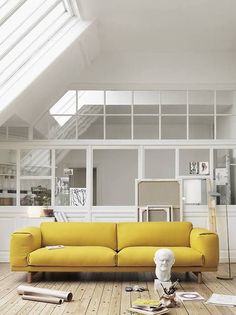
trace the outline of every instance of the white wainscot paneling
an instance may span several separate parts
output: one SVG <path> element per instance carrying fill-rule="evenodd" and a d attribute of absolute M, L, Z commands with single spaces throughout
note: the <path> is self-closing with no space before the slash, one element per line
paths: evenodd
<path fill-rule="evenodd" d="M 31 218 L 27 217 L 27 208 L 25 207 L 20 208 L 16 207 L 2 207 L 0 213 L 0 262 L 9 262 L 10 238 L 12 233 L 17 230 L 23 228 L 31 226 L 39 226 L 41 222 L 55 220 L 52 218 L 47 217 L 41 218 Z"/>
<path fill-rule="evenodd" d="M 89 214 L 87 212 L 85 213 L 69 213 L 65 212 L 65 214 L 70 222 L 89 222 L 90 220 Z"/>
<path fill-rule="evenodd" d="M 195 227 L 199 227 L 208 228 L 208 208 L 205 206 L 196 206 L 192 205 L 194 206 L 187 206 L 184 208 L 183 215 L 183 220 L 186 221 L 192 222 L 193 226 Z"/>
<path fill-rule="evenodd" d="M 6 217 L 4 218 L 0 218 L 0 238 L 1 242 L 0 249 L 0 260 L 1 262 L 5 262 L 9 261 L 9 250 L 10 236 L 13 231 L 14 231 L 15 227 L 15 225 L 14 218 L 10 217 Z"/>
<path fill-rule="evenodd" d="M 225 206 L 217 206 L 216 213 L 217 228 L 217 232 L 219 237 L 220 249 L 220 262 L 227 262 L 228 260 L 227 240 L 226 225 Z M 209 228 L 208 219 L 208 206 L 187 206 L 184 210 L 184 221 L 188 221 L 192 222 L 194 227 L 202 227 Z M 236 228 L 235 230 L 236 222 L 236 206 L 232 205 L 233 206 L 228 206 L 229 222 L 229 229 L 230 249 L 231 261 L 236 263 Z"/>
<path fill-rule="evenodd" d="M 133 216 L 127 213 L 127 214 L 113 213 L 109 214 L 105 213 L 93 213 L 92 216 L 92 221 L 97 222 L 137 222 L 136 217 L 134 214 Z"/>
<path fill-rule="evenodd" d="M 228 256 L 227 235 L 227 226 L 225 212 L 225 206 L 219 206 L 217 210 L 217 230 L 219 235 L 220 249 L 220 257 L 222 262 L 227 262 L 228 260 Z M 235 230 L 236 222 L 236 206 L 229 206 L 228 209 L 229 218 L 228 222 L 229 226 L 229 232 L 230 250 L 231 260 L 232 262 L 236 262 L 236 228 Z"/>
<path fill-rule="evenodd" d="M 136 222 L 137 220 L 137 212 L 136 208 L 132 206 L 128 207 L 123 206 L 119 207 L 115 206 L 114 207 L 102 206 L 95 206 L 97 207 L 93 207 L 91 215 L 91 220 L 95 222 Z"/>

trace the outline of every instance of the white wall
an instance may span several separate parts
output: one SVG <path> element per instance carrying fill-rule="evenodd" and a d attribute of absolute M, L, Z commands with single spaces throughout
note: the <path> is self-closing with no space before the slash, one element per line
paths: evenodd
<path fill-rule="evenodd" d="M 103 52 L 96 61 L 96 63 L 86 70 L 83 74 L 73 86 L 78 88 L 82 86 L 86 87 L 93 86 L 109 89 L 109 87 L 115 87 L 127 89 L 132 88 L 137 89 L 160 89 L 162 86 L 167 88 L 179 86 L 187 88 L 198 86 L 205 88 L 208 86 L 221 86 L 232 85 L 236 86 L 236 53 L 219 53 L 215 52 L 207 53 L 152 53 L 132 52 L 134 53 L 123 52 L 115 53 Z"/>

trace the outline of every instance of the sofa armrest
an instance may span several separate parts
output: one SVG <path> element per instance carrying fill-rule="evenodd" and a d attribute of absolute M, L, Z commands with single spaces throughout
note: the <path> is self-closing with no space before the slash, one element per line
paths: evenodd
<path fill-rule="evenodd" d="M 27 258 L 28 254 L 37 249 L 41 247 L 41 232 L 40 228 L 34 227 L 29 227 L 14 232 L 11 236 L 10 247 L 10 262 L 11 266 L 23 267 L 28 265 L 27 260 Z"/>
<path fill-rule="evenodd" d="M 190 235 L 190 246 L 194 249 L 200 252 L 204 255 L 204 267 L 215 268 L 217 268 L 219 261 L 219 241 L 218 236 L 217 234 L 206 229 L 200 228 L 193 228 Z"/>

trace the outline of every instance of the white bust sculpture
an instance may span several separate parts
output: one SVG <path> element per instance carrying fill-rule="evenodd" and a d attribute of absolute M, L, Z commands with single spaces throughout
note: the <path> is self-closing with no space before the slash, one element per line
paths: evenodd
<path fill-rule="evenodd" d="M 171 277 L 171 268 L 175 261 L 174 252 L 169 249 L 159 249 L 161 250 L 157 250 L 154 256 L 154 261 L 156 265 L 155 273 L 157 278 L 160 282 L 166 282 L 170 281 Z"/>

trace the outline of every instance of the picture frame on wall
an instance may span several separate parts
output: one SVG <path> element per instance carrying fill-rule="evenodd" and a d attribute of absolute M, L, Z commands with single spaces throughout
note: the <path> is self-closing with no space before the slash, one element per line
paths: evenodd
<path fill-rule="evenodd" d="M 199 162 L 199 174 L 202 175 L 208 175 L 209 173 L 209 163 L 204 161 L 203 162 Z"/>
<path fill-rule="evenodd" d="M 189 174 L 194 175 L 199 174 L 199 163 L 195 161 L 191 161 L 193 162 L 189 162 Z"/>

